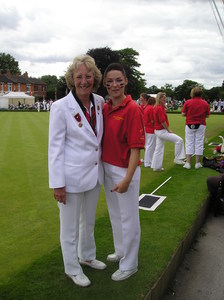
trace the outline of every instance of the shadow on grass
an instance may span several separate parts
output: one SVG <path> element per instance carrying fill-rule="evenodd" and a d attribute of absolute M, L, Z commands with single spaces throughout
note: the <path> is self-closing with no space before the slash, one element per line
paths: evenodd
<path fill-rule="evenodd" d="M 172 177 L 168 184 L 160 188 L 158 194 L 167 196 L 166 200 L 154 212 L 140 211 L 141 229 L 141 242 L 139 254 L 139 271 L 129 279 L 122 282 L 115 282 L 111 280 L 111 274 L 118 269 L 118 263 L 113 263 L 107 262 L 107 269 L 102 271 L 91 269 L 87 267 L 83 267 L 84 273 L 90 278 L 92 285 L 87 288 L 81 288 L 73 284 L 73 282 L 64 275 L 63 264 L 60 247 L 35 262 L 27 268 L 9 279 L 8 282 L 0 286 L 0 299 L 12 299 L 78 299 L 126 299 L 130 300 L 142 299 L 147 293 L 167 266 L 172 255 L 187 233 L 192 224 L 204 201 L 207 192 L 205 184 L 205 178 L 214 171 L 209 169 L 191 170 L 187 171 L 180 166 L 175 166 L 155 179 L 152 185 L 158 186 L 171 175 Z M 105 262 L 108 254 L 113 252 L 112 233 L 108 215 L 99 218 L 96 222 L 95 231 L 97 250 L 97 258 Z M 141 192 L 153 191 L 151 183 L 150 186 L 142 188 Z M 148 172 L 150 176 L 151 171 L 150 169 Z"/>
<path fill-rule="evenodd" d="M 60 247 L 59 247 L 35 262 L 27 268 L 11 277 L 4 285 L 0 285 L 0 299 L 6 299 L 21 300 L 27 299 L 31 300 L 36 299 L 137 299 L 141 293 L 143 286 L 141 285 L 136 289 L 135 280 L 139 281 L 138 275 L 134 276 L 128 280 L 118 283 L 111 280 L 111 274 L 118 269 L 118 263 L 107 263 L 107 269 L 102 271 L 91 269 L 87 267 L 83 267 L 84 273 L 90 278 L 92 285 L 87 288 L 81 288 L 77 286 L 69 279 L 64 274 L 63 264 Z M 107 216 L 97 219 L 95 230 L 96 234 L 97 252 L 97 258 L 105 262 L 107 254 L 113 252 L 111 227 Z M 135 274 L 142 274 L 139 272 Z"/>

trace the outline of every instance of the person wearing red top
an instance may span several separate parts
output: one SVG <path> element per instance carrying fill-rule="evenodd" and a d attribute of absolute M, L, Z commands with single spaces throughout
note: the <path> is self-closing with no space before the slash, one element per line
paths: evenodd
<path fill-rule="evenodd" d="M 164 142 L 167 141 L 175 143 L 175 155 L 174 164 L 184 164 L 183 160 L 185 157 L 184 142 L 182 138 L 172 132 L 169 128 L 169 123 L 167 115 L 165 110 L 166 98 L 166 93 L 159 92 L 156 97 L 156 104 L 154 108 L 154 130 L 156 137 L 156 146 L 152 162 L 152 167 L 154 171 L 161 171 L 165 170 L 162 167 L 164 152 Z"/>
<path fill-rule="evenodd" d="M 140 96 L 139 100 L 140 98 L 140 105 L 143 110 L 143 112 L 146 107 L 148 103 L 147 101 L 148 101 L 149 96 L 145 93 L 141 93 Z"/>
<path fill-rule="evenodd" d="M 140 105 L 143 111 L 144 114 L 144 111 L 148 104 L 148 100 L 149 96 L 145 93 L 141 93 L 140 95 L 139 102 L 140 100 Z M 143 157 L 141 160 L 142 164 L 144 161 Z M 145 138 L 146 140 L 146 135 Z M 148 165 L 147 166 L 148 168 Z"/>
<path fill-rule="evenodd" d="M 147 167 L 151 167 L 153 156 L 155 150 L 156 142 L 156 137 L 154 133 L 154 110 L 155 98 L 153 97 L 149 97 L 147 101 L 147 104 L 144 110 L 145 131 L 145 147 L 144 162 L 144 166 Z"/>
<path fill-rule="evenodd" d="M 112 274 L 112 280 L 117 281 L 123 280 L 134 274 L 138 269 L 138 253 L 140 241 L 139 202 L 140 170 L 140 149 L 144 149 L 145 139 L 143 113 L 141 107 L 133 101 L 130 95 L 125 96 L 125 88 L 128 82 L 125 71 L 122 65 L 118 63 L 112 63 L 106 69 L 104 75 L 104 84 L 110 97 L 109 101 L 105 104 L 103 113 L 104 117 L 104 133 L 102 147 L 102 158 L 105 174 L 104 185 L 109 214 L 112 227 L 115 253 L 108 255 L 107 260 L 114 262 L 119 261 L 119 268 L 116 272 Z"/>
<path fill-rule="evenodd" d="M 191 90 L 191 99 L 187 100 L 184 105 L 182 109 L 182 115 L 186 117 L 185 134 L 185 142 L 187 161 L 183 167 L 187 169 L 191 169 L 191 158 L 194 153 L 195 155 L 195 168 L 198 169 L 202 167 L 201 162 L 200 164 L 200 159 L 203 154 L 204 143 L 204 139 L 206 126 L 206 118 L 209 117 L 210 109 L 209 105 L 206 101 L 201 98 L 203 92 L 201 88 L 197 86 Z"/>

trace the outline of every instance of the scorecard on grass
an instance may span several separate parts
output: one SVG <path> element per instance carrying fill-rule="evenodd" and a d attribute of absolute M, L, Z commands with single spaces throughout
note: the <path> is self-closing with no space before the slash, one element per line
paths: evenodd
<path fill-rule="evenodd" d="M 151 211 L 153 211 L 165 200 L 166 196 L 162 196 L 150 194 L 143 194 L 139 196 L 139 209 Z"/>

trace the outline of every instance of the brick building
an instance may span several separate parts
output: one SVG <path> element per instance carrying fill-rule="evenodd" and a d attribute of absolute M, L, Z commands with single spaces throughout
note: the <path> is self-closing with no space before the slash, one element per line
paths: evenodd
<path fill-rule="evenodd" d="M 45 98 L 46 94 L 47 87 L 45 83 L 43 83 L 40 79 L 29 77 L 27 72 L 22 75 L 11 75 L 10 71 L 6 71 L 8 72 L 5 74 L 1 74 L 0 72 L 0 94 L 4 94 L 12 91 L 15 92 L 24 92 L 29 95 L 33 96 L 37 99 L 35 100 L 40 100 Z"/>

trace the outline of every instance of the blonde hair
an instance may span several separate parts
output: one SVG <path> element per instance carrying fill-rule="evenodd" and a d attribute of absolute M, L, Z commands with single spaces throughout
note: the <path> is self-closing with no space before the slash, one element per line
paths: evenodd
<path fill-rule="evenodd" d="M 197 97 L 201 97 L 203 93 L 203 91 L 201 87 L 197 86 L 192 89 L 190 94 L 191 98 Z"/>
<path fill-rule="evenodd" d="M 66 83 L 69 90 L 72 90 L 74 87 L 75 89 L 73 77 L 75 72 L 78 68 L 80 65 L 84 64 L 88 70 L 92 72 L 94 76 L 94 84 L 93 89 L 95 92 L 99 88 L 102 77 L 101 71 L 98 69 L 95 63 L 95 61 L 91 56 L 87 55 L 82 55 L 75 57 L 72 64 L 69 66 L 65 75 Z"/>
<path fill-rule="evenodd" d="M 158 105 L 161 103 L 159 103 L 161 98 L 167 95 L 163 92 L 159 92 L 158 94 L 157 92 L 156 99 L 156 104 L 154 105 Z"/>

